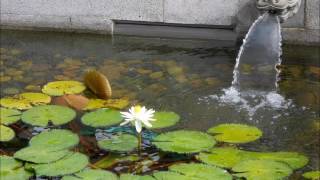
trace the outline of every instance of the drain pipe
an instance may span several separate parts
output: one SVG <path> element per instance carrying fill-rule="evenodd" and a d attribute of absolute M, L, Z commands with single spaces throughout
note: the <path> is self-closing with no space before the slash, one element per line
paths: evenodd
<path fill-rule="evenodd" d="M 267 12 L 275 14 L 277 14 L 281 22 L 283 22 L 285 21 L 292 16 L 297 13 L 301 4 L 301 0 L 256 0 L 256 6 L 259 10 L 263 12 Z"/>

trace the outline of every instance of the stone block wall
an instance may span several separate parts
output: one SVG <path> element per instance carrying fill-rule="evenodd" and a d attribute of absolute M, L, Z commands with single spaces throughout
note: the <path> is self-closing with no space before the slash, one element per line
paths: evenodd
<path fill-rule="evenodd" d="M 233 29 L 237 32 L 241 32 L 246 30 L 256 17 L 257 13 L 253 4 L 255 0 L 153 0 L 0 0 L 0 24 L 2 28 L 45 29 L 54 30 L 95 32 L 108 34 L 112 34 L 114 29 L 115 21 L 130 21 L 147 23 L 172 24 L 183 26 L 187 24 L 194 27 L 206 25 L 210 26 L 210 29 L 214 28 L 221 29 L 227 28 L 228 30 Z M 304 0 L 302 6 L 298 15 L 293 18 L 284 25 L 284 37 L 288 42 L 297 43 L 319 43 L 319 40 L 315 36 L 319 37 L 319 0 Z"/>

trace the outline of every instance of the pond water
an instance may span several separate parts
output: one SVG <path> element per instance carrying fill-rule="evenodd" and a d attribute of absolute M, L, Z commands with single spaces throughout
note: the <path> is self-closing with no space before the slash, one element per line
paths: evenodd
<path fill-rule="evenodd" d="M 128 97 L 132 104 L 141 104 L 158 111 L 162 110 L 173 111 L 181 115 L 181 121 L 175 126 L 163 131 L 183 129 L 205 131 L 210 127 L 224 123 L 238 123 L 256 126 L 263 131 L 263 136 L 256 141 L 239 146 L 247 150 L 258 151 L 290 151 L 302 153 L 310 158 L 309 164 L 295 174 L 319 168 L 320 137 L 319 139 L 320 127 L 319 109 L 320 103 L 320 52 L 319 47 L 284 45 L 281 69 L 278 82 L 274 82 L 271 86 L 277 85 L 277 92 L 259 99 L 257 94 L 247 99 L 245 103 L 237 98 L 242 98 L 230 89 L 233 78 L 233 71 L 239 47 L 230 42 L 220 41 L 197 41 L 151 38 L 127 37 L 112 37 L 100 35 L 1 30 L 1 66 L 0 70 L 1 80 L 1 97 L 9 96 L 23 92 L 40 92 L 42 86 L 51 81 L 60 80 L 75 80 L 82 81 L 84 72 L 89 69 L 94 68 L 106 75 L 111 83 L 115 98 Z M 94 135 L 83 135 L 94 131 L 77 121 L 65 126 L 74 130 L 78 129 L 83 136 L 81 145 L 85 147 L 79 149 L 90 156 L 92 165 L 108 153 L 95 148 L 89 143 L 94 143 Z M 8 143 L 1 143 L 1 153 L 12 154 L 17 150 L 27 145 L 28 134 L 34 133 L 34 129 L 22 123 L 16 123 L 14 127 L 19 137 Z M 118 164 L 108 168 L 116 172 L 128 172 L 133 170 L 129 168 L 130 164 Z M 172 159 L 183 159 L 183 157 L 163 157 L 158 164 L 150 169 L 157 169 L 166 168 L 165 164 Z M 245 72 L 250 74 L 250 67 L 243 66 Z M 154 149 L 146 153 L 150 155 L 158 152 Z M 297 175 L 292 175 L 290 179 L 299 179 Z"/>

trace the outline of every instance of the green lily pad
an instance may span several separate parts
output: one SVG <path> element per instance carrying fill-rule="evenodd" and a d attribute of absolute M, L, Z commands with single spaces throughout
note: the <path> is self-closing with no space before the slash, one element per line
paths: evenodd
<path fill-rule="evenodd" d="M 26 172 L 21 162 L 16 161 L 14 158 L 7 156 L 0 155 L 0 174 L 1 180 L 28 180 L 32 175 L 33 174 L 27 171 Z"/>
<path fill-rule="evenodd" d="M 3 125 L 0 125 L 0 142 L 6 142 L 12 140 L 15 136 L 15 132 L 10 128 Z"/>
<path fill-rule="evenodd" d="M 135 155 L 129 155 L 125 156 L 119 153 L 109 153 L 108 155 L 102 158 L 98 161 L 94 163 L 94 166 L 100 168 L 105 169 L 110 167 L 118 163 L 132 161 L 130 162 L 136 161 L 140 159 L 139 156 Z"/>
<path fill-rule="evenodd" d="M 203 151 L 208 150 L 214 146 L 216 142 L 214 141 L 213 137 L 205 133 L 200 132 L 196 131 L 187 131 L 182 130 L 178 131 L 175 131 L 162 134 L 158 135 L 153 141 L 153 144 L 164 151 L 174 152 L 179 153 L 194 153 Z"/>
<path fill-rule="evenodd" d="M 78 173 L 77 173 L 73 176 L 66 176 L 61 179 L 64 180 L 74 180 L 72 179 L 79 180 L 104 180 L 102 179 L 111 180 L 118 180 L 118 176 L 113 173 L 109 171 L 96 169 L 95 170 L 89 169 L 87 169 L 82 171 Z"/>
<path fill-rule="evenodd" d="M 98 146 L 103 149 L 113 151 L 122 151 L 126 152 L 127 151 L 131 151 L 138 147 L 138 140 L 135 136 L 127 134 L 121 134 L 118 136 L 116 135 L 111 137 L 110 139 L 105 139 L 101 141 L 98 141 Z"/>
<path fill-rule="evenodd" d="M 76 115 L 75 111 L 67 107 L 60 106 L 54 105 L 44 105 L 40 106 L 37 106 L 30 109 L 22 113 L 22 121 L 28 124 L 30 124 L 36 126 L 40 126 L 44 127 L 48 125 L 49 121 L 50 122 L 55 125 L 62 125 L 67 123 L 74 119 Z"/>
<path fill-rule="evenodd" d="M 78 144 L 79 142 L 79 137 L 75 134 L 68 130 L 64 130 L 54 129 L 56 130 L 45 131 L 33 137 L 29 142 L 30 146 L 36 146 L 48 148 L 56 150 L 60 150 L 70 148 Z"/>
<path fill-rule="evenodd" d="M 193 163 L 189 164 L 183 163 L 184 164 L 180 164 L 174 165 L 169 167 L 169 170 L 172 171 L 177 172 L 189 177 L 193 177 L 208 180 L 217 180 L 215 179 L 224 180 L 232 180 L 232 177 L 226 170 L 216 167 L 203 164 L 199 164 Z"/>
<path fill-rule="evenodd" d="M 227 147 L 229 148 L 214 148 L 212 149 L 208 152 L 201 152 L 198 156 L 197 158 L 201 161 L 207 164 L 225 168 L 231 168 L 236 164 L 242 160 L 241 151 L 242 153 L 242 151 L 235 148 L 231 148 Z"/>
<path fill-rule="evenodd" d="M 45 147 L 39 146 L 31 146 L 22 149 L 16 152 L 14 155 L 15 158 L 18 159 L 25 161 L 36 163 L 48 163 L 56 161 L 66 156 L 71 153 L 69 150 L 61 150 L 51 149 L 44 146 Z"/>
<path fill-rule="evenodd" d="M 35 171 L 37 176 L 60 176 L 70 174 L 81 171 L 81 170 L 85 168 L 89 162 L 88 157 L 83 154 L 75 152 L 59 160 L 52 163 L 46 164 L 39 164 L 31 165 L 31 166 Z"/>
<path fill-rule="evenodd" d="M 11 97 L 3 98 L 0 100 L 1 106 L 8 108 L 12 108 L 19 109 L 23 110 L 32 108 L 32 105 L 39 105 L 46 104 L 50 103 L 51 99 L 51 97 L 45 94 L 41 93 L 24 93 Z"/>
<path fill-rule="evenodd" d="M 209 134 L 213 134 L 215 139 L 218 141 L 226 142 L 231 143 L 245 143 L 257 140 L 258 139 L 262 136 L 262 131 L 255 127 L 239 124 L 222 124 L 211 128 L 207 131 Z"/>
<path fill-rule="evenodd" d="M 84 91 L 86 88 L 84 84 L 80 82 L 76 81 L 53 81 L 55 82 L 50 82 L 43 87 L 42 92 L 51 96 L 61 96 L 65 94 L 78 94 Z"/>
<path fill-rule="evenodd" d="M 307 172 L 302 175 L 304 178 L 314 180 L 320 180 L 320 171 L 309 171 L 311 172 Z"/>
<path fill-rule="evenodd" d="M 121 180 L 157 180 L 151 176 L 147 175 L 142 176 L 130 174 L 121 174 L 120 179 Z"/>
<path fill-rule="evenodd" d="M 4 155 L 0 155 L 0 171 L 7 171 L 18 168 L 23 166 L 22 162 L 20 162 L 16 160 L 12 157 Z"/>
<path fill-rule="evenodd" d="M 271 160 L 246 160 L 248 161 L 243 161 L 239 163 L 232 168 L 232 171 L 235 172 L 234 176 L 240 177 L 244 177 L 248 180 L 258 180 L 256 179 L 263 180 L 271 180 L 282 179 L 288 176 L 292 173 L 292 169 L 286 164 L 284 163 Z"/>
<path fill-rule="evenodd" d="M 235 165 L 241 161 L 248 160 L 272 160 L 282 162 L 288 164 L 292 169 L 296 169 L 300 168 L 304 166 L 308 163 L 308 158 L 305 156 L 298 153 L 292 152 L 253 152 L 241 150 L 234 148 L 226 147 L 228 148 L 214 148 L 209 151 L 211 152 L 203 152 L 198 155 L 198 159 L 203 162 L 207 164 L 218 166 L 218 167 L 231 168 Z"/>
<path fill-rule="evenodd" d="M 155 180 L 201 180 L 203 179 L 192 177 L 188 177 L 184 175 L 174 172 L 166 171 L 159 171 L 161 172 L 157 172 L 152 175 L 157 179 Z"/>
<path fill-rule="evenodd" d="M 164 128 L 168 127 L 173 126 L 180 120 L 180 116 L 177 114 L 173 112 L 156 112 L 154 115 L 154 119 L 157 120 L 152 122 L 152 127 L 149 129 L 157 129 Z"/>
<path fill-rule="evenodd" d="M 108 109 L 100 109 L 95 111 L 87 113 L 81 118 L 82 123 L 88 126 L 95 127 L 102 127 L 114 125 L 119 124 L 122 120 L 123 119 L 119 111 Z"/>
<path fill-rule="evenodd" d="M 261 152 L 244 152 L 242 153 L 246 153 L 246 157 L 249 158 L 256 158 L 262 160 L 271 160 L 283 162 L 287 164 L 293 169 L 298 169 L 303 167 L 308 163 L 309 159 L 305 156 L 301 154 L 294 152 L 269 152 L 265 153 Z"/>
<path fill-rule="evenodd" d="M 9 125 L 14 123 L 18 121 L 21 117 L 21 112 L 19 110 L 3 108 L 1 106 L 0 111 L 0 123 L 5 125 Z"/>

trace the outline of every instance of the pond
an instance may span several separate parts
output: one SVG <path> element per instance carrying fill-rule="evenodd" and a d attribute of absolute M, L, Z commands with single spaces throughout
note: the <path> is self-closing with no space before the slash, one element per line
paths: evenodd
<path fill-rule="evenodd" d="M 289 179 L 301 179 L 301 174 L 308 171 L 314 171 L 319 169 L 320 139 L 319 141 L 320 125 L 319 111 L 320 101 L 320 52 L 319 47 L 284 45 L 279 77 L 276 83 L 278 97 L 270 97 L 269 102 L 257 102 L 256 96 L 252 96 L 247 103 L 228 101 L 227 99 L 239 98 L 229 92 L 233 77 L 233 71 L 239 47 L 228 41 L 214 41 L 186 40 L 117 36 L 112 37 L 102 35 L 43 32 L 1 30 L 1 55 L 0 62 L 1 98 L 7 97 L 26 92 L 41 92 L 42 87 L 52 81 L 73 80 L 82 82 L 85 72 L 90 69 L 94 69 L 106 75 L 111 85 L 114 99 L 124 98 L 128 100 L 130 105 L 120 111 L 127 111 L 130 106 L 139 104 L 158 111 L 172 111 L 180 116 L 180 121 L 174 126 L 148 133 L 139 159 L 136 151 L 130 153 L 130 158 L 125 153 L 117 154 L 98 148 L 95 140 L 119 131 L 135 131 L 127 127 L 119 128 L 101 127 L 96 129 L 85 125 L 80 121 L 85 111 L 78 111 L 75 120 L 64 125 L 56 127 L 52 125 L 45 128 L 32 126 L 20 121 L 9 126 L 16 132 L 16 137 L 10 141 L 0 143 L 2 155 L 12 155 L 22 148 L 27 147 L 30 138 L 47 129 L 69 129 L 80 136 L 80 142 L 74 150 L 87 155 L 90 159 L 89 167 L 106 169 L 118 174 L 128 173 L 143 174 L 151 174 L 156 171 L 165 171 L 171 166 L 178 163 L 200 162 L 193 154 L 180 154 L 164 152 L 149 144 L 147 139 L 164 132 L 185 130 L 206 132 L 210 127 L 228 123 L 243 124 L 259 128 L 264 134 L 255 141 L 236 145 L 220 142 L 219 147 L 235 147 L 246 151 L 269 152 L 281 151 L 296 152 L 304 155 L 309 158 L 308 164 L 302 168 L 295 170 Z M 244 71 L 250 72 L 250 67 L 244 66 Z M 280 95 L 282 105 L 276 105 Z"/>

